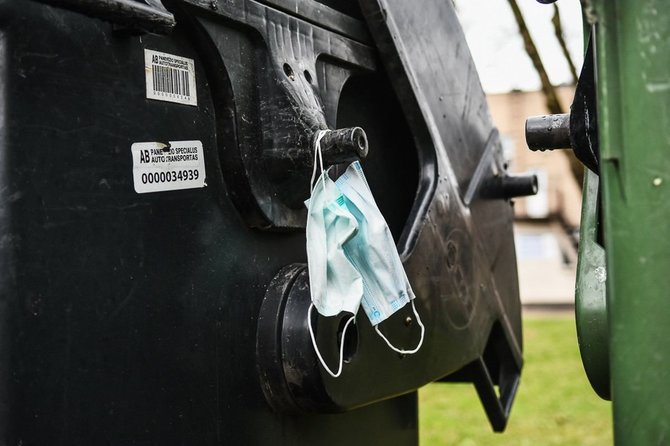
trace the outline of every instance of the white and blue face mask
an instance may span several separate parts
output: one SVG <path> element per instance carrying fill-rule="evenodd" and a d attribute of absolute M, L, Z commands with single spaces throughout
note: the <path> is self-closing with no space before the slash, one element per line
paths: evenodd
<path fill-rule="evenodd" d="M 320 140 L 327 131 L 320 131 L 316 138 L 314 168 L 310 185 L 314 184 L 308 201 L 307 238 L 307 252 L 312 304 L 308 312 L 308 325 L 315 352 L 325 370 L 334 378 L 341 375 L 343 364 L 343 349 L 346 332 L 361 305 L 378 334 L 392 350 L 404 354 L 415 354 L 422 345 L 425 329 L 414 305 L 414 296 L 389 229 L 373 198 L 359 162 L 354 162 L 335 183 L 323 168 Z M 318 349 L 311 324 L 311 315 L 314 306 L 322 316 L 334 316 L 342 312 L 353 314 L 345 326 L 342 336 L 338 369 L 335 373 L 328 368 Z M 398 349 L 379 331 L 379 324 L 408 303 L 410 301 L 421 330 L 421 337 L 416 347 L 410 350 Z M 314 185 L 317 168 L 317 159 L 322 172 Z"/>

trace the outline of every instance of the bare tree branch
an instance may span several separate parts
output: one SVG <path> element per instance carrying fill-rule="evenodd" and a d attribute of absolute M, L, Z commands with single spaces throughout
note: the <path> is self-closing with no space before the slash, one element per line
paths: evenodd
<path fill-rule="evenodd" d="M 524 42 L 525 49 L 533 64 L 540 78 L 543 92 L 545 96 L 547 107 L 550 113 L 555 114 L 563 113 L 563 109 L 553 86 L 550 81 L 534 42 L 526 25 L 525 20 L 517 3 L 516 0 L 507 0 L 514 14 L 519 30 Z"/>
<path fill-rule="evenodd" d="M 554 27 L 555 35 L 560 46 L 564 56 L 568 64 L 571 75 L 573 80 L 573 84 L 577 85 L 578 77 L 577 70 L 570 54 L 565 40 L 558 6 L 554 3 L 554 13 L 552 21 Z"/>

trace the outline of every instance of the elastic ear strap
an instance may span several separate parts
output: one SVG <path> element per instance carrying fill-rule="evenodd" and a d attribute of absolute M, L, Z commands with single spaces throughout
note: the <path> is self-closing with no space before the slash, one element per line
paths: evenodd
<path fill-rule="evenodd" d="M 323 163 L 323 159 L 321 145 L 320 140 L 331 130 L 319 130 L 315 139 L 314 155 L 313 166 L 313 170 L 310 182 L 310 191 L 313 187 L 315 178 L 316 178 L 317 164 L 317 156 L 319 162 L 318 166 L 320 167 L 321 174 L 323 174 L 324 168 Z"/>
<path fill-rule="evenodd" d="M 392 345 L 390 341 L 383 335 L 379 329 L 379 324 L 375 325 L 375 330 L 380 337 L 384 340 L 389 347 L 394 351 L 401 354 L 413 354 L 419 351 L 423 343 L 424 339 L 425 331 L 425 327 L 422 322 L 417 312 L 414 304 L 414 300 L 412 298 L 411 303 L 413 312 L 421 329 L 421 334 L 420 339 L 418 345 L 414 349 L 410 350 L 403 350 L 399 349 Z"/>
<path fill-rule="evenodd" d="M 346 323 L 342 333 L 342 339 L 340 345 L 339 364 L 338 369 L 336 373 L 332 372 L 330 368 L 326 364 L 318 348 L 312 326 L 311 318 L 314 305 L 311 303 L 308 312 L 308 325 L 311 339 L 313 347 L 320 362 L 324 369 L 334 378 L 338 378 L 341 374 L 343 367 L 343 358 L 344 342 L 346 335 L 347 330 L 352 321 L 354 321 L 355 317 L 356 316 L 352 316 Z"/>

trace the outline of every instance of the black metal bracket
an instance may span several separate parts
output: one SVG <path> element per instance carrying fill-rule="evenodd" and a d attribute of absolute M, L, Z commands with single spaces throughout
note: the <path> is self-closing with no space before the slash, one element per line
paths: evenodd
<path fill-rule="evenodd" d="M 501 432 L 505 430 L 520 381 L 521 371 L 521 366 L 515 359 L 503 333 L 499 326 L 495 324 L 484 355 L 471 364 L 473 382 L 494 432 Z"/>
<path fill-rule="evenodd" d="M 494 432 L 503 432 L 506 427 L 521 378 L 522 359 L 514 351 L 510 346 L 510 338 L 500 322 L 496 322 L 493 326 L 483 354 L 460 370 L 444 378 L 441 382 L 469 382 L 473 383 Z"/>

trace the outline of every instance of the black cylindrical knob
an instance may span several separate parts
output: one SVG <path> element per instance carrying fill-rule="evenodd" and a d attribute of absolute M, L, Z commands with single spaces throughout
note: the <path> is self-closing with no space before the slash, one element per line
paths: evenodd
<path fill-rule="evenodd" d="M 527 119 L 525 128 L 526 140 L 529 148 L 534 151 L 541 151 L 559 149 L 567 149 L 571 148 L 570 139 L 570 113 L 562 114 L 547 115 L 531 117 Z"/>
<path fill-rule="evenodd" d="M 320 140 L 321 149 L 325 165 L 336 164 L 351 161 L 358 159 L 364 159 L 368 153 L 368 141 L 365 131 L 359 127 L 352 127 L 328 131 Z"/>
<path fill-rule="evenodd" d="M 501 190 L 501 194 L 506 198 L 510 198 L 536 195 L 538 191 L 538 180 L 536 175 L 532 174 L 527 174 L 525 175 L 506 175 L 502 177 Z"/>
<path fill-rule="evenodd" d="M 510 175 L 505 174 L 489 178 L 483 185 L 481 193 L 484 198 L 491 199 L 509 199 L 517 197 L 521 197 L 535 195 L 538 191 L 538 180 L 536 175 L 532 174 Z"/>

